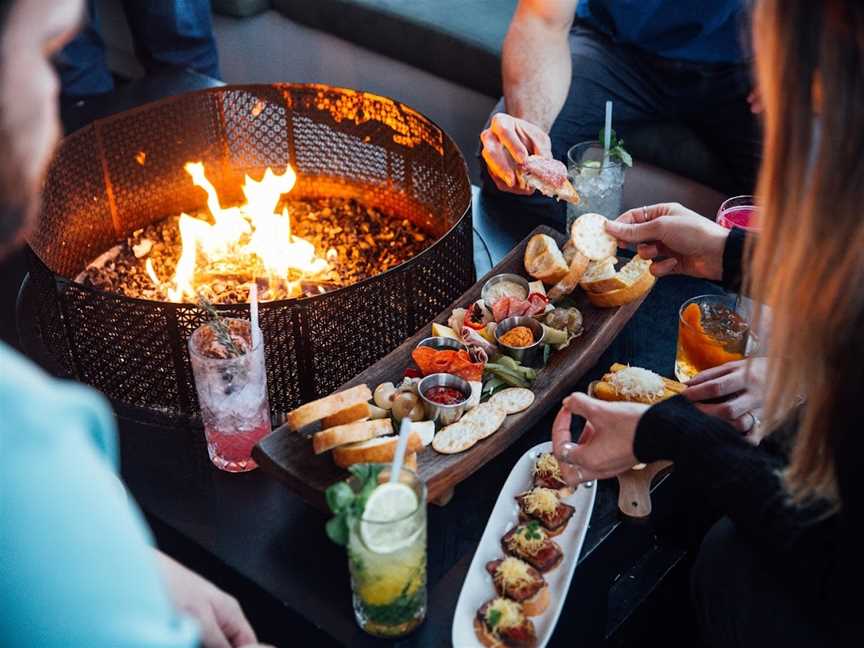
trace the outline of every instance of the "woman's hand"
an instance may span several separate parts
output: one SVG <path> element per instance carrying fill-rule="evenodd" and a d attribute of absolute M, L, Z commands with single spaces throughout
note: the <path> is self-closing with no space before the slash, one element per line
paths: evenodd
<path fill-rule="evenodd" d="M 756 357 L 749 359 L 735 361 L 701 372 L 688 382 L 683 395 L 695 403 L 697 408 L 705 413 L 725 420 L 747 436 L 748 440 L 758 443 L 764 436 L 758 424 L 764 401 L 767 370 L 767 358 Z M 705 402 L 723 399 L 722 402 Z"/>
<path fill-rule="evenodd" d="M 565 399 L 553 425 L 552 436 L 555 455 L 559 460 L 563 477 L 568 484 L 574 485 L 587 481 L 612 477 L 631 469 L 638 461 L 634 455 L 633 446 L 637 424 L 649 406 L 637 403 L 601 401 L 580 393 L 575 393 Z M 578 445 L 572 442 L 570 425 L 573 414 L 584 417 L 586 422 Z"/>
<path fill-rule="evenodd" d="M 636 244 L 638 255 L 647 259 L 666 257 L 652 264 L 652 273 L 659 277 L 671 274 L 681 274 L 718 281 L 722 277 L 724 249 L 729 230 L 676 203 L 664 203 L 628 210 L 615 221 L 606 222 L 606 230 L 623 244 Z"/>
<path fill-rule="evenodd" d="M 505 113 L 497 113 L 492 117 L 489 128 L 482 131 L 480 138 L 483 145 L 482 156 L 487 165 L 491 177 L 499 190 L 520 195 L 531 195 L 535 190 L 523 184 L 517 171 L 530 155 L 539 155 L 546 158 L 551 158 L 551 142 L 548 134 L 539 127 L 525 120 L 517 118 Z"/>
<path fill-rule="evenodd" d="M 256 644 L 257 639 L 237 600 L 224 592 L 211 583 L 161 552 L 155 551 L 171 599 L 176 607 L 196 620 L 201 628 L 201 643 L 206 648 L 237 648 Z"/>

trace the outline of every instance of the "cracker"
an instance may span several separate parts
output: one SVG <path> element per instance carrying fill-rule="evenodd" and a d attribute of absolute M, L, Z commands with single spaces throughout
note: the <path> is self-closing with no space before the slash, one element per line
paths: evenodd
<path fill-rule="evenodd" d="M 617 244 L 616 239 L 607 233 L 605 229 L 606 218 L 600 214 L 592 213 L 586 213 L 575 220 L 571 229 L 571 239 L 578 250 L 592 261 L 599 261 L 617 255 Z"/>
<path fill-rule="evenodd" d="M 500 406 L 491 402 L 482 403 L 463 416 L 460 422 L 476 434 L 478 440 L 484 439 L 495 433 L 503 423 L 507 415 L 506 411 Z"/>
<path fill-rule="evenodd" d="M 488 401 L 502 408 L 508 415 L 518 413 L 527 409 L 532 405 L 535 399 L 535 395 L 530 389 L 514 387 L 504 389 L 494 394 Z"/>
<path fill-rule="evenodd" d="M 435 436 L 432 442 L 432 447 L 438 452 L 444 454 L 454 454 L 462 452 L 476 444 L 478 440 L 475 434 L 467 427 L 460 420 L 440 430 Z"/>

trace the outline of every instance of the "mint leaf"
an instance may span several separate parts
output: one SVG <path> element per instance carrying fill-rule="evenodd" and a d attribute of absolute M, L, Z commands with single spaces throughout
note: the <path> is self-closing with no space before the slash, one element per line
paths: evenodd
<path fill-rule="evenodd" d="M 341 546 L 345 546 L 348 544 L 349 534 L 347 516 L 345 513 L 341 513 L 327 521 L 325 528 L 326 533 L 330 540 Z"/>
<path fill-rule="evenodd" d="M 620 143 L 610 151 L 610 157 L 615 157 L 619 159 L 622 163 L 629 167 L 633 166 L 632 156 L 623 148 L 622 143 L 618 142 Z"/>
<path fill-rule="evenodd" d="M 352 505 L 352 511 L 358 517 L 362 516 L 368 498 L 378 485 L 378 479 L 382 470 L 382 466 L 367 464 L 356 464 L 348 469 L 357 477 L 362 481 L 360 490 L 355 496 Z"/>
<path fill-rule="evenodd" d="M 490 628 L 494 629 L 499 622 L 502 614 L 500 610 L 492 609 L 489 613 L 487 617 L 487 622 Z"/>
<path fill-rule="evenodd" d="M 624 140 L 617 137 L 614 129 L 610 129 L 610 140 L 609 157 L 614 158 L 619 160 L 628 167 L 632 167 L 633 163 L 632 156 L 624 149 Z M 605 127 L 600 130 L 598 137 L 601 146 L 605 146 Z"/>
<path fill-rule="evenodd" d="M 615 148 L 619 144 L 616 133 L 614 129 L 610 129 L 610 150 Z M 600 142 L 601 146 L 605 146 L 605 127 L 599 131 L 598 140 Z"/>
<path fill-rule="evenodd" d="M 328 506 L 334 514 L 338 514 L 349 509 L 354 499 L 354 493 L 348 484 L 343 481 L 341 481 L 332 485 L 326 490 L 325 495 Z"/>

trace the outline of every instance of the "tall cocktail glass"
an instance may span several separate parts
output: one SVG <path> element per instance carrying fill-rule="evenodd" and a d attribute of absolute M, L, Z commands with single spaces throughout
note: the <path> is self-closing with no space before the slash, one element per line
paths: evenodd
<path fill-rule="evenodd" d="M 584 213 L 598 213 L 613 220 L 620 214 L 622 190 L 625 177 L 626 166 L 618 159 L 605 155 L 603 145 L 596 140 L 573 145 L 568 152 L 568 171 L 570 179 L 580 198 L 579 205 L 567 204 L 567 229 L 568 233 L 573 221 Z"/>
<path fill-rule="evenodd" d="M 413 631 L 425 618 L 427 601 L 426 584 L 426 486 L 412 470 L 402 469 L 398 484 L 407 487 L 401 489 L 386 482 L 390 470 L 388 465 L 381 474 L 382 484 L 369 496 L 363 515 L 349 523 L 348 552 L 355 617 L 360 627 L 368 633 L 376 636 L 392 638 L 404 636 Z M 356 492 L 361 486 L 355 476 L 347 482 Z"/>
<path fill-rule="evenodd" d="M 210 323 L 201 326 L 189 337 L 190 358 L 200 405 L 209 457 L 215 466 L 228 472 L 246 472 L 256 468 L 257 464 L 251 457 L 252 447 L 271 431 L 271 424 L 267 389 L 263 341 L 253 347 L 248 320 L 223 318 L 233 339 L 243 354 L 234 356 L 227 353 Z"/>

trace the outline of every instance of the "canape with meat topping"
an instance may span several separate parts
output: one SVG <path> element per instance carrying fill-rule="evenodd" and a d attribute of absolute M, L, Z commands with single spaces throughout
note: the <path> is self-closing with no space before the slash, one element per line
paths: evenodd
<path fill-rule="evenodd" d="M 483 645 L 489 648 L 533 648 L 536 644 L 536 632 L 532 621 L 526 617 L 520 603 L 501 597 L 490 600 L 478 610 L 474 623 L 474 627 L 476 635 Z"/>
<path fill-rule="evenodd" d="M 542 573 L 546 573 L 559 565 L 563 558 L 563 553 L 560 547 L 553 541 L 549 539 L 548 535 L 537 520 L 533 520 L 525 524 L 521 524 L 508 532 L 502 539 L 502 547 L 505 553 L 523 560 Z"/>
<path fill-rule="evenodd" d="M 555 456 L 549 453 L 543 453 L 538 458 L 534 468 L 533 480 L 534 486 L 538 486 L 557 490 L 561 497 L 566 497 L 572 494 L 573 490 L 564 480 L 560 468 L 560 466 Z"/>
<path fill-rule="evenodd" d="M 560 501 L 557 491 L 543 487 L 536 487 L 516 497 L 520 510 L 520 521 L 525 522 L 536 519 L 546 531 L 548 536 L 557 536 L 563 531 L 575 511 L 574 507 Z"/>
<path fill-rule="evenodd" d="M 523 612 L 526 616 L 536 616 L 543 613 L 548 606 L 550 598 L 546 582 L 542 574 L 530 565 L 518 558 L 508 557 L 488 562 L 486 568 L 491 575 L 494 587 L 499 596 L 508 598 L 521 604 Z"/>

